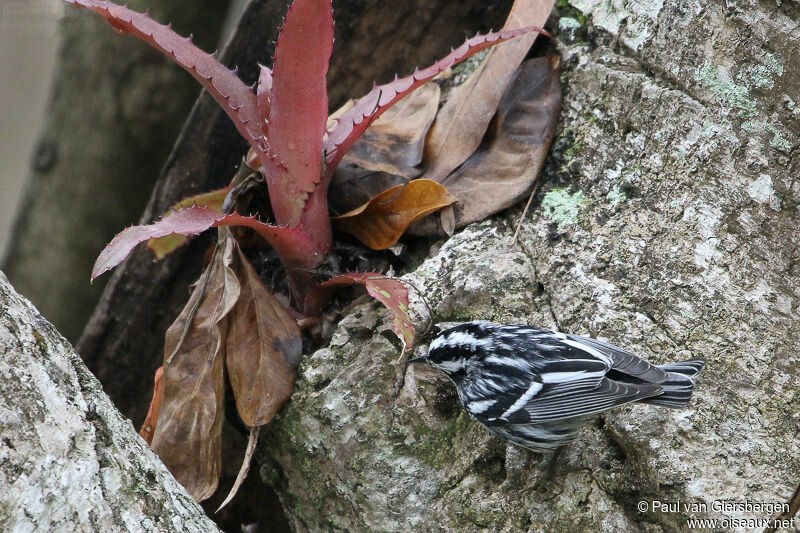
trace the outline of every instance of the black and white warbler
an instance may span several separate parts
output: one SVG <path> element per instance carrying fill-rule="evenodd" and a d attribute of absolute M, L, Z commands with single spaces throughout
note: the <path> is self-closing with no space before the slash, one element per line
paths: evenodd
<path fill-rule="evenodd" d="M 498 436 L 536 452 L 552 452 L 574 439 L 585 422 L 604 411 L 631 402 L 639 402 L 668 407 L 683 407 L 689 403 L 694 387 L 693 380 L 705 365 L 705 359 L 697 358 L 677 363 L 656 366 L 624 350 L 594 339 L 521 325 L 505 325 L 482 321 L 461 324 L 441 332 L 431 343 L 427 355 L 408 362 L 426 361 L 446 374 L 455 384 L 459 398 L 468 413 Z"/>

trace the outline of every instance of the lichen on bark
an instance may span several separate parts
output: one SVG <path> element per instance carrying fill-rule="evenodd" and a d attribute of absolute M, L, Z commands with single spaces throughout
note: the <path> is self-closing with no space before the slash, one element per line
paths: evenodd
<path fill-rule="evenodd" d="M 447 379 L 423 367 L 401 365 L 385 316 L 374 306 L 359 306 L 341 322 L 330 346 L 310 355 L 303 364 L 294 396 L 261 441 L 261 474 L 276 486 L 295 530 L 544 531 L 682 531 L 689 517 L 760 517 L 751 513 L 638 511 L 639 501 L 715 502 L 723 499 L 781 503 L 791 495 L 800 475 L 796 437 L 798 364 L 798 217 L 797 158 L 800 43 L 792 37 L 800 6 L 787 2 L 771 7 L 759 3 L 635 2 L 560 2 L 551 28 L 561 14 L 583 22 L 560 42 L 565 90 L 561 129 L 544 169 L 543 185 L 523 225 L 518 244 L 510 242 L 519 209 L 465 229 L 437 249 L 409 278 L 424 291 L 438 321 L 478 319 L 527 323 L 603 338 L 660 364 L 699 355 L 710 359 L 690 408 L 675 411 L 636 404 L 610 412 L 589 425 L 559 461 L 554 478 L 541 492 L 531 489 L 537 456 L 499 441 L 464 414 Z M 560 226 L 542 208 L 542 200 L 556 189 L 582 198 L 579 216 Z M 412 303 L 421 324 L 430 318 L 418 300 Z"/>
<path fill-rule="evenodd" d="M 30 304 L 14 290 L 0 271 L 0 397 L 4 398 L 0 410 L 0 531 L 29 531 L 182 531 L 205 532 L 218 530 L 215 526 L 148 448 L 128 421 L 121 416 L 69 344 Z"/>

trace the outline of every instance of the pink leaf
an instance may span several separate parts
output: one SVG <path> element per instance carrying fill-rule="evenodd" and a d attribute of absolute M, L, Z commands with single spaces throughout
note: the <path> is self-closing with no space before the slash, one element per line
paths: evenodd
<path fill-rule="evenodd" d="M 378 273 L 367 273 L 351 272 L 339 275 L 329 279 L 311 290 L 307 295 L 305 310 L 322 310 L 327 304 L 335 290 L 341 287 L 356 284 L 363 284 L 371 296 L 379 301 L 393 313 L 393 329 L 403 344 L 404 352 L 412 345 L 415 333 L 408 311 L 409 302 L 407 289 L 401 281 Z"/>
<path fill-rule="evenodd" d="M 152 238 L 157 238 L 172 234 L 187 235 L 196 235 L 212 227 L 233 225 L 251 227 L 275 249 L 285 266 L 299 268 L 313 268 L 315 253 L 311 242 L 307 235 L 297 229 L 274 226 L 260 222 L 254 217 L 247 217 L 237 214 L 224 214 L 210 208 L 195 206 L 176 211 L 150 225 L 129 227 L 117 234 L 101 253 L 96 261 L 92 271 L 92 280 L 123 261 L 136 245 Z"/>
<path fill-rule="evenodd" d="M 260 72 L 257 87 L 257 105 L 262 127 L 266 130 L 266 124 L 269 116 L 271 92 L 273 81 L 272 72 L 269 68 L 259 64 Z"/>
<path fill-rule="evenodd" d="M 223 204 L 228 193 L 231 189 L 231 186 L 205 193 L 191 196 L 183 199 L 171 206 L 164 216 L 166 216 L 176 210 L 188 207 L 197 206 L 210 208 L 221 213 Z M 156 260 L 160 260 L 173 251 L 188 241 L 188 237 L 181 235 L 169 235 L 161 238 L 148 240 L 147 246 L 153 253 Z"/>
<path fill-rule="evenodd" d="M 374 87 L 368 94 L 357 101 L 353 107 L 342 115 L 335 126 L 330 130 L 324 144 L 326 159 L 326 178 L 331 176 L 341 158 L 358 138 L 362 135 L 371 123 L 396 102 L 446 69 L 464 60 L 482 50 L 518 36 L 534 31 L 550 35 L 537 26 L 528 26 L 515 30 L 493 32 L 468 39 L 459 47 L 443 58 L 425 69 L 416 71 L 410 76 L 398 79 L 384 85 Z"/>
<path fill-rule="evenodd" d="M 206 88 L 233 121 L 240 134 L 266 159 L 263 142 L 263 128 L 259 121 L 256 100 L 252 91 L 230 70 L 219 62 L 211 55 L 199 49 L 192 43 L 190 38 L 180 36 L 169 27 L 158 23 L 145 14 L 140 13 L 104 0 L 64 0 L 76 8 L 86 8 L 105 18 L 117 32 L 130 34 L 149 44 L 182 67 Z"/>
<path fill-rule="evenodd" d="M 267 170 L 267 178 L 273 210 L 278 224 L 296 226 L 306 199 L 322 179 L 322 139 L 325 132 L 328 110 L 326 77 L 333 39 L 333 22 L 330 0 L 295 0 L 291 5 L 276 45 L 267 136 L 271 154 L 276 164 Z"/>

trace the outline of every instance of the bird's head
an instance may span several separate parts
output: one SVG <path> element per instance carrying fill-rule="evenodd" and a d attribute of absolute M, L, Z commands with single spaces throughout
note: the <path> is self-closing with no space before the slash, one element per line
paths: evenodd
<path fill-rule="evenodd" d="M 486 329 L 492 325 L 485 321 L 463 323 L 440 332 L 431 343 L 427 355 L 409 360 L 409 363 L 420 362 L 427 362 L 452 377 L 463 373 L 470 364 L 485 357 L 487 353 L 487 349 L 491 341 L 486 334 Z"/>

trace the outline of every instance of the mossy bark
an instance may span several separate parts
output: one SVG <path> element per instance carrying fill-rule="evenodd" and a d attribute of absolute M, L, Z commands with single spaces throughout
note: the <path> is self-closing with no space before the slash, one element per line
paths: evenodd
<path fill-rule="evenodd" d="M 543 182 L 515 244 L 512 239 L 520 208 L 468 228 L 442 245 L 409 277 L 429 301 L 436 315 L 430 318 L 418 299 L 411 303 L 420 322 L 479 319 L 525 323 L 603 338 L 661 364 L 700 355 L 709 359 L 690 407 L 678 411 L 638 404 L 611 411 L 590 424 L 559 460 L 553 480 L 538 491 L 532 488 L 538 456 L 502 442 L 465 415 L 448 380 L 424 366 L 403 366 L 387 315 L 376 305 L 359 306 L 341 322 L 330 346 L 305 358 L 292 400 L 262 436 L 259 457 L 262 477 L 276 487 L 295 531 L 687 531 L 689 518 L 769 518 L 769 511 L 716 510 L 713 503 L 726 500 L 780 504 L 791 496 L 800 476 L 796 436 L 800 405 L 795 389 L 800 377 L 796 346 L 800 329 L 798 174 L 797 146 L 800 139 L 800 42 L 796 39 L 797 3 L 719 2 L 561 2 L 548 26 L 559 29 L 565 92 L 561 128 L 544 171 Z M 655 501 L 700 504 L 693 509 L 652 509 Z"/>
<path fill-rule="evenodd" d="M 202 509 L 170 474 L 133 428 L 118 412 L 66 340 L 38 312 L 27 300 L 18 294 L 0 271 L 0 363 L 0 395 L 4 399 L 0 408 L 0 531 L 78 532 L 119 531 L 208 532 L 218 530 Z"/>

